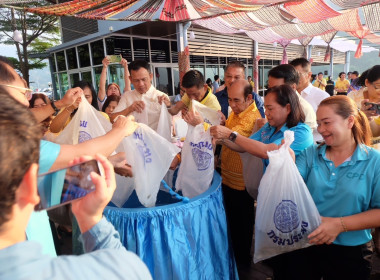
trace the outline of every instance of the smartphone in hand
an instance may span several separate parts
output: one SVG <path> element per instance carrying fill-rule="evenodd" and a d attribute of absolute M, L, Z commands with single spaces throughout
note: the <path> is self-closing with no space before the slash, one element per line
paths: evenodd
<path fill-rule="evenodd" d="M 67 168 L 39 175 L 38 178 L 38 191 L 40 198 L 40 203 L 35 208 L 36 211 L 55 208 L 65 204 L 67 204 L 75 200 L 80 199 L 95 190 L 95 186 L 91 179 L 90 172 L 94 172 L 100 175 L 102 174 L 99 164 L 96 160 L 91 160 Z"/>
<path fill-rule="evenodd" d="M 376 103 L 368 102 L 365 103 L 366 106 L 371 105 L 373 106 L 367 110 L 375 110 L 377 115 L 380 115 L 380 104 Z"/>
<path fill-rule="evenodd" d="M 122 58 L 122 56 L 120 55 L 108 55 L 108 60 L 109 58 L 110 63 L 120 63 Z"/>

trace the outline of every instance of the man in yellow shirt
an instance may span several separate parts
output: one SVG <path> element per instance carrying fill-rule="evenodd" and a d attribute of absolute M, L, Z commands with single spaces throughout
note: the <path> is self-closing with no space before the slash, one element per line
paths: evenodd
<path fill-rule="evenodd" d="M 190 110 L 191 106 L 191 100 L 195 100 L 208 107 L 217 111 L 221 111 L 221 107 L 216 97 L 212 92 L 205 82 L 203 74 L 197 70 L 190 70 L 183 77 L 181 86 L 185 89 L 185 93 L 181 100 L 172 107 L 170 100 L 164 96 L 159 102 L 164 101 L 167 107 L 170 114 L 175 115 L 182 111 L 183 117 L 185 121 L 191 125 L 195 126 L 203 121 L 202 120 L 201 117 L 196 115 Z"/>
<path fill-rule="evenodd" d="M 254 85 L 255 85 L 253 81 L 251 76 L 248 76 L 247 79 L 250 84 L 251 85 L 253 90 L 254 90 Z"/>
<path fill-rule="evenodd" d="M 222 184 L 226 213 L 229 228 L 236 261 L 239 267 L 249 265 L 251 261 L 250 251 L 252 243 L 252 239 L 254 222 L 254 199 L 250 196 L 246 190 L 243 175 L 243 168 L 241 159 L 239 153 L 228 148 L 228 143 L 221 141 L 223 145 L 221 155 L 221 166 Z M 256 120 L 261 118 L 260 113 L 256 106 L 251 94 L 252 88 L 249 82 L 245 80 L 236 80 L 231 86 L 228 92 L 228 101 L 232 111 L 227 120 L 225 126 L 243 136 L 249 137 L 252 133 Z"/>
<path fill-rule="evenodd" d="M 325 91 L 325 86 L 326 88 L 327 83 L 325 78 L 323 78 L 323 73 L 321 72 L 319 72 L 316 79 L 313 84 L 313 86 L 318 88 L 324 91 Z"/>

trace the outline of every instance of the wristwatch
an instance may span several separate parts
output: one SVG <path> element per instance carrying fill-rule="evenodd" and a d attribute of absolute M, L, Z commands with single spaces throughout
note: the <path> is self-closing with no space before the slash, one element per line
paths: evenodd
<path fill-rule="evenodd" d="M 233 142 L 235 142 L 236 138 L 237 138 L 238 132 L 235 131 L 230 134 L 228 139 Z"/>

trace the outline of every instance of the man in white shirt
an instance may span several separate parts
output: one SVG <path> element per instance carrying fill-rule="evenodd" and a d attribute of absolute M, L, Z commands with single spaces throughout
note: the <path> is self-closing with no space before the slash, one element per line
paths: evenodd
<path fill-rule="evenodd" d="M 277 86 L 284 84 L 289 84 L 296 92 L 296 87 L 299 80 L 299 76 L 297 72 L 293 66 L 288 64 L 282 64 L 271 69 L 268 73 L 268 88 L 272 87 Z M 312 131 L 316 130 L 317 126 L 316 120 L 316 116 L 315 112 L 310 104 L 302 97 L 298 93 L 299 100 L 303 111 L 305 115 L 305 123 L 310 127 Z"/>
<path fill-rule="evenodd" d="M 310 82 L 310 78 L 312 74 L 311 69 L 311 64 L 307 59 L 303 58 L 298 58 L 290 62 L 298 72 L 300 77 L 297 86 L 297 90 L 305 100 L 309 102 L 313 106 L 315 113 L 321 101 L 330 96 L 328 93 L 314 86 Z"/>
<path fill-rule="evenodd" d="M 152 82 L 153 75 L 149 63 L 141 60 L 134 60 L 129 65 L 130 80 L 135 89 L 123 94 L 118 105 L 114 110 L 110 117 L 112 122 L 118 115 L 122 115 L 126 116 L 130 114 L 133 114 L 137 122 L 145 123 L 154 130 L 157 130 L 157 128 L 161 110 L 161 106 L 158 102 L 158 96 L 165 96 L 169 99 L 167 95 L 153 87 Z"/>
<path fill-rule="evenodd" d="M 310 78 L 312 74 L 311 69 L 311 64 L 307 59 L 303 58 L 298 58 L 290 62 L 294 67 L 297 71 L 299 75 L 299 81 L 297 85 L 297 90 L 305 100 L 309 102 L 313 108 L 315 113 L 317 109 L 322 100 L 323 100 L 331 96 L 327 92 L 320 89 L 314 86 L 310 82 Z M 314 141 L 318 142 L 323 140 L 322 136 L 318 133 L 316 129 L 313 132 Z"/>

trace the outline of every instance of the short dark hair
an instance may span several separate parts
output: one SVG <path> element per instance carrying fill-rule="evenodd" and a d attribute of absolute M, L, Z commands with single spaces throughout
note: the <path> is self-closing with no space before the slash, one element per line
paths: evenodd
<path fill-rule="evenodd" d="M 346 75 L 352 74 L 352 72 L 350 71 L 346 73 L 348 74 Z M 339 77 L 341 73 L 345 73 L 343 72 L 342 71 L 339 75 Z"/>
<path fill-rule="evenodd" d="M 339 76 L 340 79 L 341 75 L 346 74 L 345 72 L 341 72 L 340 71 Z M 352 72 L 348 72 L 347 75 L 350 73 Z"/>
<path fill-rule="evenodd" d="M 151 73 L 151 69 L 150 65 L 147 61 L 141 60 L 135 60 L 131 62 L 130 62 L 128 66 L 128 69 L 131 74 L 132 69 L 133 71 L 137 71 L 142 68 L 146 69 L 149 72 L 147 73 Z"/>
<path fill-rule="evenodd" d="M 12 64 L 9 59 L 3 56 L 0 56 L 0 83 L 11 83 L 15 81 L 16 79 L 15 75 L 10 71 L 9 72 L 9 68 L 14 68 Z"/>
<path fill-rule="evenodd" d="M 219 75 L 215 75 L 214 78 L 215 82 L 216 81 L 219 79 Z"/>
<path fill-rule="evenodd" d="M 200 88 L 204 86 L 205 82 L 204 76 L 203 75 L 200 71 L 196 70 L 191 70 L 187 72 L 186 72 L 182 80 L 182 87 L 187 88 L 191 88 L 195 86 L 199 89 Z"/>
<path fill-rule="evenodd" d="M 92 84 L 87 81 L 81 80 L 83 81 L 79 81 L 74 84 L 73 87 L 80 87 L 83 91 L 85 88 L 89 88 L 91 92 L 92 96 L 92 101 L 91 105 L 97 110 L 99 110 L 97 99 L 97 95 L 95 90 Z"/>
<path fill-rule="evenodd" d="M 107 97 L 105 102 L 104 103 L 102 107 L 102 111 L 105 112 L 105 109 L 109 106 L 110 102 L 115 101 L 116 101 L 118 104 L 121 98 L 121 97 L 116 95 L 112 95 L 108 97 Z"/>
<path fill-rule="evenodd" d="M 321 73 L 323 76 L 323 73 L 322 72 L 318 72 L 318 77 Z"/>
<path fill-rule="evenodd" d="M 297 58 L 291 61 L 289 64 L 295 67 L 300 65 L 303 69 L 309 68 L 311 64 L 310 63 L 306 58 L 302 57 L 298 58 Z"/>
<path fill-rule="evenodd" d="M 281 64 L 271 69 L 268 73 L 268 77 L 270 76 L 274 78 L 280 79 L 282 78 L 284 79 L 284 83 L 289 85 L 294 84 L 298 84 L 299 80 L 299 76 L 297 71 L 296 70 L 293 65 L 287 64 Z"/>
<path fill-rule="evenodd" d="M 50 100 L 49 99 L 45 94 L 39 93 L 34 93 L 29 101 L 29 108 L 34 108 L 34 104 L 37 99 L 42 99 L 46 105 L 49 105 L 50 104 Z"/>
<path fill-rule="evenodd" d="M 353 71 L 352 74 L 358 76 L 359 76 L 359 72 L 357 71 Z"/>
<path fill-rule="evenodd" d="M 243 62 L 236 60 L 234 61 L 232 61 L 227 64 L 225 71 L 227 71 L 228 68 L 242 68 L 245 72 L 245 66 Z"/>
<path fill-rule="evenodd" d="M 0 167 L 0 227 L 10 219 L 12 208 L 16 200 L 16 192 L 25 174 L 33 163 L 38 163 L 39 155 L 40 128 L 37 123 L 33 115 L 27 108 L 17 101 L 7 92 L 5 88 L 0 88 Z"/>
<path fill-rule="evenodd" d="M 284 84 L 285 85 L 276 86 L 271 88 L 267 90 L 265 96 L 272 93 L 276 95 L 276 101 L 280 106 L 284 107 L 288 104 L 290 104 L 290 112 L 287 118 L 286 124 L 288 128 L 294 127 L 300 122 L 305 122 L 305 115 L 302 109 L 299 99 L 296 92 L 288 85 Z"/>

